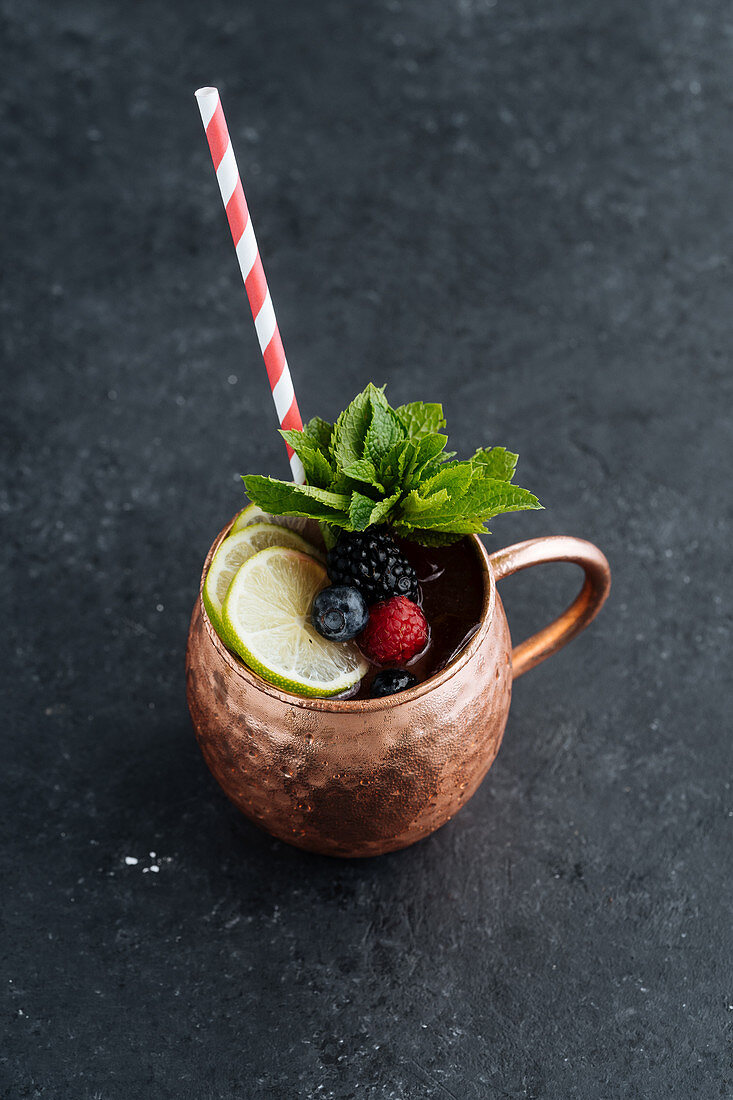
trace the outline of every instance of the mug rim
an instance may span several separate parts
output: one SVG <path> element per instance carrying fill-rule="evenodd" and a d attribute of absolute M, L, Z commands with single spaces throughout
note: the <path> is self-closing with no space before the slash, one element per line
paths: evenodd
<path fill-rule="evenodd" d="M 478 629 L 463 650 L 444 668 L 426 680 L 395 695 L 372 699 L 339 699 L 331 697 L 305 697 L 284 690 L 264 679 L 248 667 L 225 646 L 210 620 L 203 601 L 203 587 L 214 554 L 223 540 L 227 537 L 236 519 L 236 514 L 217 535 L 207 554 L 201 576 L 198 595 L 198 609 L 210 640 L 220 656 L 233 672 L 252 687 L 288 706 L 295 706 L 308 710 L 340 714 L 365 714 L 415 702 L 447 682 L 469 662 L 479 650 L 492 624 L 496 597 L 496 585 L 487 550 L 482 541 L 474 534 L 468 536 L 479 558 L 484 585 L 481 615 Z"/>

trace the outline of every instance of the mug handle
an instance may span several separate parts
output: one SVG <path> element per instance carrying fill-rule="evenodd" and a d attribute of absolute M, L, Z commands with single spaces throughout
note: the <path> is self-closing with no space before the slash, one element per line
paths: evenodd
<path fill-rule="evenodd" d="M 557 651 L 583 630 L 599 612 L 609 593 L 611 581 L 610 567 L 605 555 L 593 544 L 585 540 L 568 536 L 547 536 L 518 543 L 490 554 L 489 559 L 497 582 L 534 565 L 549 562 L 571 562 L 581 566 L 585 573 L 585 581 L 577 598 L 557 619 L 514 648 L 512 653 L 513 679 L 519 677 Z"/>

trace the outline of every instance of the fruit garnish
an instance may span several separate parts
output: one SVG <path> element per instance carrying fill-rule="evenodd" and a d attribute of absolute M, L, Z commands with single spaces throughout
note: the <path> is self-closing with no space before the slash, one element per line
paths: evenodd
<path fill-rule="evenodd" d="M 318 593 L 314 599 L 311 617 L 312 624 L 322 637 L 335 642 L 352 640 L 361 632 L 368 622 L 369 614 L 365 600 L 357 588 L 340 585 L 331 585 Z"/>
<path fill-rule="evenodd" d="M 333 425 L 317 417 L 306 424 L 302 431 L 283 430 L 282 435 L 302 461 L 307 484 L 296 484 L 258 475 L 245 475 L 244 482 L 250 500 L 271 514 L 320 520 L 329 546 L 334 545 L 340 531 L 363 531 L 372 526 L 389 525 L 399 536 L 428 545 L 446 545 L 469 533 L 485 532 L 488 520 L 501 513 L 542 507 L 532 493 L 511 483 L 518 456 L 501 447 L 481 448 L 468 461 L 456 461 L 452 452 L 446 452 L 447 436 L 441 432 L 445 425 L 441 404 L 414 402 L 392 409 L 383 390 L 371 384 L 349 404 Z"/>
<path fill-rule="evenodd" d="M 303 517 L 281 516 L 272 514 L 264 511 L 256 505 L 250 504 L 241 511 L 234 521 L 230 534 L 235 534 L 247 527 L 259 523 L 266 523 L 287 528 L 301 534 L 308 528 L 310 521 Z"/>
<path fill-rule="evenodd" d="M 342 532 L 336 545 L 327 555 L 327 569 L 332 582 L 339 585 L 350 585 L 359 589 L 367 603 L 373 603 L 399 594 L 415 602 L 419 599 L 420 593 L 417 577 L 413 568 L 389 536 L 376 530 L 361 532 Z"/>
<path fill-rule="evenodd" d="M 331 642 L 320 636 L 311 624 L 310 613 L 314 598 L 328 583 L 325 567 L 313 557 L 294 549 L 272 547 L 255 554 L 240 568 L 231 584 L 223 606 L 224 641 L 250 668 L 264 679 L 288 691 L 307 697 L 337 695 L 353 687 L 362 677 L 369 666 L 353 642 Z"/>
<path fill-rule="evenodd" d="M 378 664 L 406 663 L 426 646 L 429 635 L 428 625 L 421 608 L 404 596 L 396 596 L 370 607 L 369 621 L 358 640 L 359 647 L 370 660 Z"/>
<path fill-rule="evenodd" d="M 203 602 L 213 626 L 221 636 L 223 627 L 222 608 L 229 587 L 235 575 L 244 562 L 262 549 L 272 546 L 286 546 L 317 557 L 320 553 L 298 534 L 281 526 L 263 523 L 255 523 L 224 539 L 214 555 L 203 588 Z"/>
<path fill-rule="evenodd" d="M 417 682 L 417 677 L 409 671 L 401 669 L 386 669 L 377 673 L 371 685 L 370 698 L 381 698 L 395 694 L 414 686 Z"/>

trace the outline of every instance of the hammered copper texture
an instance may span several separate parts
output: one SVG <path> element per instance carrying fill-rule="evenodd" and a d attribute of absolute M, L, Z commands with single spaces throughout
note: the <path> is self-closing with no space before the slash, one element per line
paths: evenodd
<path fill-rule="evenodd" d="M 403 848 L 426 836 L 448 821 L 477 789 L 498 752 L 511 700 L 512 670 L 511 643 L 505 613 L 497 593 L 491 563 L 480 540 L 473 540 L 483 566 L 485 589 L 481 628 L 452 666 L 425 683 L 389 699 L 350 701 L 300 698 L 267 684 L 229 653 L 212 628 L 199 595 L 192 616 L 186 660 L 188 702 L 196 734 L 207 764 L 228 797 L 247 817 L 281 840 L 311 851 L 342 857 L 371 856 Z M 205 564 L 203 577 L 216 547 L 228 531 L 227 526 L 215 542 Z M 545 561 L 559 558 L 547 550 Z"/>

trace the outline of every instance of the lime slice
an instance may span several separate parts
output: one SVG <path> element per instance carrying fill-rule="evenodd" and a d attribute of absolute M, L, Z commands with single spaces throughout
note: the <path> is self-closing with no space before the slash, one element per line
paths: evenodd
<path fill-rule="evenodd" d="M 227 644 L 262 678 L 286 690 L 305 696 L 331 696 L 346 691 L 357 683 L 366 672 L 368 665 L 355 644 L 330 642 L 317 633 L 310 623 L 311 604 L 316 594 L 329 583 L 325 567 L 312 557 L 293 549 L 274 547 L 261 551 L 247 561 L 238 571 L 224 602 L 223 617 Z"/>
<path fill-rule="evenodd" d="M 305 517 L 277 516 L 267 513 L 252 503 L 239 513 L 233 525 L 230 535 L 237 533 L 250 525 L 262 523 L 272 524 L 292 530 L 302 534 L 312 521 Z"/>
<path fill-rule="evenodd" d="M 224 539 L 215 553 L 204 584 L 203 597 L 205 608 L 213 625 L 221 637 L 223 628 L 222 606 L 229 587 L 237 571 L 243 563 L 264 548 L 274 546 L 290 547 L 308 554 L 319 555 L 317 551 L 297 533 L 272 524 L 256 523 Z"/>

